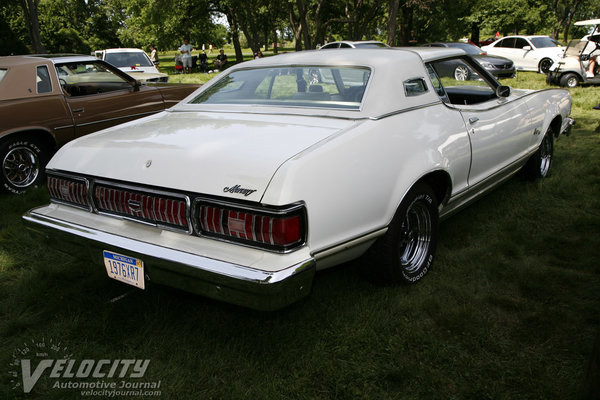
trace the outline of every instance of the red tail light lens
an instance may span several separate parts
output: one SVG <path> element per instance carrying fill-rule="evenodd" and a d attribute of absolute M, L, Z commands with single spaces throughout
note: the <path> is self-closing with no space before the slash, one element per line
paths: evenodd
<path fill-rule="evenodd" d="M 48 175 L 47 180 L 47 187 L 51 198 L 55 201 L 83 207 L 89 210 L 90 206 L 87 196 L 88 192 L 88 183 L 83 179 L 77 179 L 55 175 Z"/>
<path fill-rule="evenodd" d="M 213 204 L 201 204 L 197 208 L 197 221 L 200 234 L 238 242 L 279 251 L 286 251 L 303 244 L 305 240 L 305 221 L 303 208 L 297 207 L 281 211 L 251 210 Z"/>

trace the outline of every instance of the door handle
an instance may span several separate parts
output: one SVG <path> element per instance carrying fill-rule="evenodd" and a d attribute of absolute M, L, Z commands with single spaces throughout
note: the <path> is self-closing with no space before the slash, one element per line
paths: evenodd
<path fill-rule="evenodd" d="M 475 122 L 479 121 L 479 118 L 477 117 L 470 117 L 469 119 L 469 123 L 472 124 L 477 123 Z"/>
<path fill-rule="evenodd" d="M 85 109 L 83 108 L 79 108 L 77 109 L 73 109 L 72 112 L 75 113 L 80 113 L 84 112 Z"/>

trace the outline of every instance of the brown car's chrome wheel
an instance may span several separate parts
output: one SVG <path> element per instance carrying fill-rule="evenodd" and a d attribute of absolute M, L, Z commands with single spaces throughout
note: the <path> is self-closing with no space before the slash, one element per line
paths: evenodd
<path fill-rule="evenodd" d="M 0 154 L 1 170 L 0 177 L 2 189 L 9 192 L 18 193 L 23 193 L 26 189 L 39 183 L 43 180 L 43 169 L 47 160 L 47 156 L 42 145 L 35 140 L 23 138 L 14 138 L 6 141 L 0 147 Z"/>

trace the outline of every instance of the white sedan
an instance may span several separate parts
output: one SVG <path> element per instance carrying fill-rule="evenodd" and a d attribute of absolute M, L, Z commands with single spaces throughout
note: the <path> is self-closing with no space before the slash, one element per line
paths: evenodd
<path fill-rule="evenodd" d="M 430 269 L 434 259 L 440 218 L 450 215 L 522 169 L 533 178 L 545 178 L 551 165 L 554 139 L 572 125 L 570 93 L 561 89 L 537 91 L 515 90 L 501 85 L 476 62 L 460 50 L 444 48 L 386 49 L 297 52 L 235 65 L 167 111 L 74 140 L 63 147 L 48 164 L 47 173 L 51 203 L 28 211 L 23 220 L 36 231 L 44 231 L 62 249 L 73 251 L 67 244 L 84 246 L 91 259 L 105 265 L 108 276 L 143 289 L 148 282 L 162 283 L 236 304 L 264 310 L 279 309 L 309 294 L 315 272 L 367 254 L 365 267 L 387 282 L 418 282 Z M 473 73 L 467 82 L 441 75 L 446 63 L 466 65 Z"/>
<path fill-rule="evenodd" d="M 514 62 L 515 66 L 518 70 L 533 71 L 537 71 L 543 73 L 547 73 L 554 62 L 557 62 L 563 55 L 565 48 L 557 41 L 547 36 L 536 35 L 538 36 L 508 36 L 480 48 L 490 55 L 506 57 Z"/>

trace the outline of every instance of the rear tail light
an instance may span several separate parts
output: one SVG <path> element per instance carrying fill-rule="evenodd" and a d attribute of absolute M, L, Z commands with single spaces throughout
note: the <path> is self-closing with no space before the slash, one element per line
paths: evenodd
<path fill-rule="evenodd" d="M 47 180 L 47 186 L 51 199 L 54 201 L 82 207 L 87 209 L 91 209 L 87 196 L 88 192 L 88 182 L 84 179 L 79 179 L 57 175 L 48 175 Z"/>
<path fill-rule="evenodd" d="M 187 208 L 188 199 L 184 197 L 179 198 L 159 193 L 144 193 L 126 188 L 122 187 L 114 187 L 101 184 L 96 184 L 93 195 L 96 208 L 100 212 L 127 217 L 161 226 L 188 231 Z"/>
<path fill-rule="evenodd" d="M 281 210 L 270 210 L 238 208 L 234 206 L 208 203 L 200 203 L 196 208 L 197 227 L 200 234 L 204 236 L 213 237 L 278 251 L 288 251 L 305 243 L 306 229 L 304 210 L 302 206 L 294 206 Z"/>

